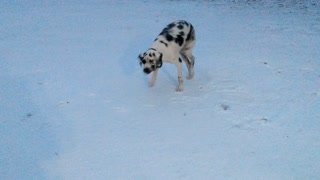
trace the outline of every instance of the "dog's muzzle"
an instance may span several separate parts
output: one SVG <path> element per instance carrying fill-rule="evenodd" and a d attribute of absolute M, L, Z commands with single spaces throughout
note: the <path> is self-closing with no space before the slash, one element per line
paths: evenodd
<path fill-rule="evenodd" d="M 142 71 L 144 71 L 144 73 L 149 74 L 153 71 L 148 68 L 146 68 Z"/>

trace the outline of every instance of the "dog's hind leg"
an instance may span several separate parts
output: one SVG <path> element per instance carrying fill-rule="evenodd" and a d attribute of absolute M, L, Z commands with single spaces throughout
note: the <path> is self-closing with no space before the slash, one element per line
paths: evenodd
<path fill-rule="evenodd" d="M 189 51 L 185 51 L 181 52 L 181 55 L 184 61 L 187 66 L 189 75 L 188 75 L 187 79 L 192 79 L 194 75 L 194 65 L 195 59 L 191 52 Z"/>

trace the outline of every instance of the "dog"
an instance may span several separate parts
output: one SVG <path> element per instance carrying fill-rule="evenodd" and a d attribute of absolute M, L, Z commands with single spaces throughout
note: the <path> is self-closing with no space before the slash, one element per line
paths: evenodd
<path fill-rule="evenodd" d="M 154 86 L 157 76 L 159 70 L 162 66 L 163 62 L 167 62 L 176 65 L 178 74 L 178 86 L 176 91 L 183 91 L 183 80 L 182 65 L 182 61 L 184 61 L 186 65 L 188 70 L 188 74 L 187 79 L 192 79 L 194 75 L 194 70 L 195 58 L 192 53 L 192 51 L 195 45 L 195 32 L 194 28 L 191 23 L 183 20 L 179 20 L 171 23 L 165 27 L 155 40 L 151 46 L 146 52 L 139 54 L 140 66 L 143 66 L 143 70 L 145 74 L 150 74 L 152 71 L 153 73 L 149 83 L 150 87 Z"/>

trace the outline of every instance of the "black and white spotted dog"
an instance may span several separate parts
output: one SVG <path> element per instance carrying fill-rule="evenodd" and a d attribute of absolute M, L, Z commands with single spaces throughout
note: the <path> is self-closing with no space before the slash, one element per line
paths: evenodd
<path fill-rule="evenodd" d="M 159 68 L 161 68 L 163 62 L 167 62 L 175 64 L 177 68 L 178 74 L 178 83 L 177 91 L 183 91 L 182 59 L 187 66 L 189 75 L 188 75 L 187 79 L 192 79 L 194 75 L 194 63 L 195 59 L 192 54 L 192 50 L 195 44 L 195 32 L 193 26 L 189 23 L 183 20 L 179 20 L 171 23 L 165 27 L 159 35 L 154 41 L 151 47 L 145 52 L 139 55 L 140 63 L 141 67 L 143 64 L 143 71 L 147 74 L 153 73 L 152 77 L 150 81 L 150 86 L 154 85 L 156 80 Z"/>

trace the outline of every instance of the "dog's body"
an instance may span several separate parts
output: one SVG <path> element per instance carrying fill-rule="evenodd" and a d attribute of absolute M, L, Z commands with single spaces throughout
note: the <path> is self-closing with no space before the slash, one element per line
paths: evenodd
<path fill-rule="evenodd" d="M 185 21 L 181 20 L 180 21 L 176 21 L 166 26 L 163 30 L 155 40 L 151 47 L 146 52 L 139 55 L 140 64 L 145 66 L 143 71 L 147 74 L 153 73 L 152 77 L 150 81 L 150 86 L 154 85 L 156 80 L 159 68 L 162 66 L 162 62 L 167 62 L 175 64 L 177 68 L 178 72 L 178 84 L 177 91 L 183 91 L 182 61 L 180 57 L 181 56 L 187 66 L 189 75 L 186 79 L 192 79 L 194 75 L 194 62 L 195 58 L 192 54 L 192 50 L 195 44 L 195 32 L 193 26 L 189 23 Z"/>

